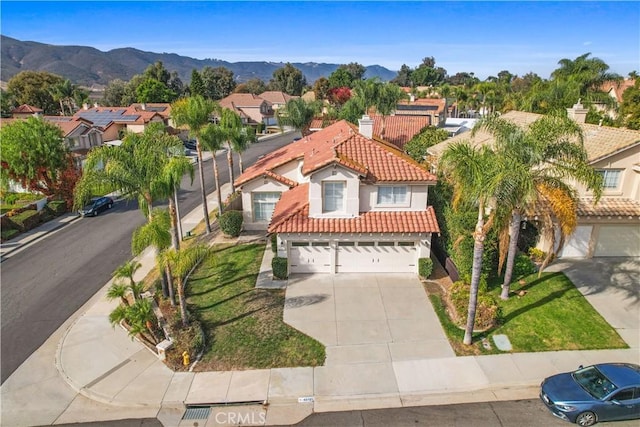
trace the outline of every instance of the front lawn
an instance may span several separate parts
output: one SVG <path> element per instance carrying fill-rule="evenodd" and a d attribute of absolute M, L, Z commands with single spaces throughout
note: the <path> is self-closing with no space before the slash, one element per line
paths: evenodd
<path fill-rule="evenodd" d="M 305 335 L 283 322 L 284 290 L 272 290 L 256 289 L 255 285 L 265 246 L 264 244 L 247 244 L 243 245 L 214 245 L 210 256 L 198 267 L 189 280 L 188 297 L 189 311 L 200 320 L 206 335 L 206 349 L 202 359 L 196 367 L 195 371 L 209 371 L 323 365 L 325 357 L 325 349 L 321 343 Z"/>
<path fill-rule="evenodd" d="M 627 348 L 626 344 L 616 332 L 588 302 L 563 273 L 543 273 L 539 280 L 536 273 L 522 279 L 522 284 L 517 282 L 512 284 L 512 296 L 506 301 L 499 300 L 503 319 L 498 326 L 486 332 L 474 334 L 474 344 L 470 346 L 462 345 L 462 338 L 465 333 L 450 322 L 439 296 L 431 295 L 432 302 L 456 353 L 460 355 L 502 353 L 495 346 L 492 337 L 497 334 L 503 334 L 507 336 L 513 348 L 512 352 L 539 352 L 546 351 Z M 496 287 L 490 291 L 499 299 L 500 288 Z M 481 342 L 486 337 L 492 348 L 485 348 Z M 524 291 L 522 296 L 518 296 L 519 291 Z"/>

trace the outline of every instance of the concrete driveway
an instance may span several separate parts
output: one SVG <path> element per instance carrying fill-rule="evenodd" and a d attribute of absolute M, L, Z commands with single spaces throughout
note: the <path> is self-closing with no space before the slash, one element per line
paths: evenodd
<path fill-rule="evenodd" d="M 285 322 L 323 343 L 327 348 L 326 366 L 365 363 L 386 363 L 405 360 L 452 357 L 454 353 L 448 342 L 422 284 L 414 274 L 355 274 L 332 275 L 325 274 L 293 275 L 289 280 L 284 311 Z"/>
<path fill-rule="evenodd" d="M 592 305 L 632 348 L 638 348 L 640 344 L 640 258 L 593 258 L 591 259 L 560 259 L 548 267 L 545 271 L 563 271 Z"/>

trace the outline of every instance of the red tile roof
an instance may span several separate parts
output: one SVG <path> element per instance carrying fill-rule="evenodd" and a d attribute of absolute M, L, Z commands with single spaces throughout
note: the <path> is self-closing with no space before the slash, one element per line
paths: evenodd
<path fill-rule="evenodd" d="M 268 171 L 295 160 L 302 159 L 303 163 L 302 173 L 306 175 L 325 166 L 336 163 L 343 165 L 361 174 L 370 182 L 434 182 L 436 177 L 403 153 L 398 148 L 379 140 L 369 139 L 358 133 L 357 127 L 343 120 L 286 146 L 269 154 L 245 170 L 243 174 L 236 179 L 235 184 L 239 186 L 260 176 Z"/>
<path fill-rule="evenodd" d="M 594 199 L 590 198 L 580 198 L 577 208 L 577 214 L 581 217 L 600 217 L 604 216 L 609 217 L 636 217 L 640 220 L 640 203 L 634 200 L 623 198 L 618 198 L 608 197 L 604 196 L 598 203 L 594 205 Z"/>
<path fill-rule="evenodd" d="M 259 97 L 273 104 L 284 104 L 291 99 L 300 98 L 296 96 L 292 96 L 288 94 L 281 91 L 266 91 L 259 95 Z"/>
<path fill-rule="evenodd" d="M 19 106 L 12 110 L 11 111 L 12 114 L 27 114 L 42 113 L 43 109 L 26 104 L 24 104 Z"/>
<path fill-rule="evenodd" d="M 425 127 L 431 125 L 431 116 L 398 115 L 386 116 L 384 119 L 384 134 L 381 138 L 395 145 L 400 149 Z M 377 136 L 381 135 L 382 129 L 382 116 L 378 115 L 372 115 L 371 117 L 374 121 L 374 128 L 373 133 Z"/>
<path fill-rule="evenodd" d="M 233 93 L 219 101 L 219 105 L 224 108 L 233 109 L 236 107 L 240 108 L 247 107 L 259 107 L 264 102 L 271 103 L 263 99 L 256 95 L 248 93 Z"/>
<path fill-rule="evenodd" d="M 429 207 L 423 211 L 376 211 L 362 212 L 357 218 L 309 218 L 308 184 L 302 184 L 282 194 L 280 201 L 276 205 L 268 231 L 272 233 L 420 233 L 439 233 L 440 231 L 433 208 Z"/>
<path fill-rule="evenodd" d="M 601 90 L 608 93 L 613 95 L 618 103 L 622 103 L 622 95 L 628 88 L 633 87 L 635 83 L 635 79 L 627 79 L 620 81 L 608 81 L 604 82 L 601 86 Z"/>

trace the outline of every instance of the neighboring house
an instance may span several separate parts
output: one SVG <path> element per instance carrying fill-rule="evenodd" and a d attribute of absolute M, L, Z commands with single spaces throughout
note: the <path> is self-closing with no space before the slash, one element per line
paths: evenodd
<path fill-rule="evenodd" d="M 453 137 L 462 133 L 472 130 L 476 123 L 478 119 L 470 118 L 458 118 L 448 117 L 445 123 L 443 128 L 448 132 L 450 137 Z"/>
<path fill-rule="evenodd" d="M 585 146 L 591 166 L 602 173 L 604 178 L 604 191 L 599 203 L 594 205 L 593 195 L 580 187 L 576 187 L 579 198 L 579 204 L 577 209 L 578 223 L 576 230 L 567 240 L 559 255 L 561 257 L 577 257 L 581 258 L 623 256 L 640 257 L 640 131 L 589 124 L 584 123 L 588 111 L 578 104 L 568 110 L 569 116 L 578 122 L 582 128 Z M 428 160 L 434 165 L 450 144 L 467 140 L 475 146 L 493 143 L 492 135 L 480 130 L 473 138 L 468 134 L 459 135 L 430 148 Z M 501 117 L 524 127 L 539 119 L 541 115 L 516 111 L 511 111 Z M 548 251 L 550 242 L 540 241 L 538 247 Z"/>
<path fill-rule="evenodd" d="M 24 104 L 17 107 L 11 111 L 12 118 L 18 119 L 31 117 L 32 116 L 42 116 L 43 110 L 37 107 L 32 106 Z"/>
<path fill-rule="evenodd" d="M 399 102 L 395 111 L 395 115 L 425 116 L 430 118 L 430 125 L 440 127 L 444 125 L 446 118 L 446 99 L 415 99 L 412 95 L 408 101 L 401 101 Z"/>
<path fill-rule="evenodd" d="M 623 102 L 623 93 L 628 89 L 634 86 L 635 83 L 635 79 L 625 79 L 621 81 L 609 81 L 605 82 L 600 86 L 600 90 L 608 94 L 614 100 L 614 109 L 604 104 L 596 103 L 594 105 L 598 111 L 605 112 L 614 120 L 617 116 L 617 110 Z"/>
<path fill-rule="evenodd" d="M 298 96 L 292 96 L 288 94 L 281 91 L 266 91 L 259 95 L 260 98 L 270 103 L 274 111 L 284 107 L 287 102 L 292 99 L 299 98 Z"/>
<path fill-rule="evenodd" d="M 103 107 L 95 106 L 91 109 L 85 104 L 82 109 L 75 113 L 74 118 L 82 119 L 101 130 L 105 142 L 120 140 L 125 132 L 142 133 L 148 124 L 155 122 L 167 124 L 163 115 L 158 112 L 152 111 L 138 110 L 134 107 Z"/>
<path fill-rule="evenodd" d="M 439 230 L 434 211 L 427 199 L 429 185 L 435 185 L 436 177 L 393 146 L 373 137 L 373 121 L 365 116 L 360 122 L 359 128 L 343 120 L 271 153 L 259 160 L 236 179 L 235 184 L 241 190 L 245 228 L 251 230 L 265 230 L 278 235 L 278 256 L 288 258 L 289 273 L 394 272 L 418 273 L 418 259 L 430 257 L 431 235 Z"/>
<path fill-rule="evenodd" d="M 413 116 L 393 115 L 384 117 L 384 136 L 382 136 L 382 128 L 383 116 L 376 114 L 369 116 L 374 122 L 373 133 L 374 137 L 391 143 L 401 150 L 404 146 L 407 143 L 425 127 L 430 126 L 431 121 L 428 116 Z M 310 126 L 310 132 L 316 132 L 336 122 L 335 120 L 312 119 Z"/>
<path fill-rule="evenodd" d="M 219 105 L 223 108 L 227 108 L 239 114 L 243 120 L 243 124 L 250 125 L 255 125 L 262 123 L 267 126 L 277 124 L 275 120 L 272 106 L 270 102 L 265 100 L 254 94 L 240 93 L 233 93 L 219 101 Z"/>
<path fill-rule="evenodd" d="M 79 169 L 83 168 L 86 157 L 88 153 L 92 148 L 97 147 L 103 144 L 102 132 L 97 128 L 93 126 L 88 122 L 82 119 L 77 119 L 67 116 L 44 116 L 44 119 L 59 126 L 63 133 L 64 142 L 70 150 L 76 164 Z"/>

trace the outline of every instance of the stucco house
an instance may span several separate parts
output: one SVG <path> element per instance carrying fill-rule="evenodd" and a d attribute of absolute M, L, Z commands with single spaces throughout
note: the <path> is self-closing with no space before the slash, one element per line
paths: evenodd
<path fill-rule="evenodd" d="M 243 121 L 243 124 L 254 125 L 261 123 L 265 125 L 274 125 L 276 123 L 272 106 L 270 102 L 256 95 L 247 93 L 233 93 L 219 101 L 219 105 L 223 108 L 229 109 L 239 114 Z"/>
<path fill-rule="evenodd" d="M 274 111 L 284 107 L 289 100 L 299 98 L 298 96 L 293 96 L 288 94 L 281 91 L 266 91 L 258 95 L 261 99 L 265 100 L 270 103 Z"/>
<path fill-rule="evenodd" d="M 592 194 L 579 186 L 575 186 L 579 197 L 579 203 L 577 208 L 578 224 L 573 234 L 568 238 L 558 256 L 568 258 L 582 258 L 624 256 L 640 257 L 640 131 L 589 124 L 584 122 L 587 112 L 579 103 L 567 111 L 569 116 L 579 123 L 583 131 L 584 143 L 590 165 L 604 176 L 604 191 L 600 200 L 596 205 Z M 490 144 L 494 141 L 490 134 L 480 130 L 473 138 L 468 134 L 458 135 L 428 149 L 429 159 L 434 165 L 449 144 L 466 140 L 475 145 Z M 517 111 L 511 111 L 501 117 L 524 127 L 539 119 L 542 115 Z M 546 251 L 550 248 L 550 242 L 540 241 L 538 247 Z"/>
<path fill-rule="evenodd" d="M 68 116 L 44 116 L 45 120 L 55 124 L 62 130 L 64 142 L 69 149 L 74 159 L 76 166 L 80 169 L 82 168 L 87 155 L 90 150 L 103 144 L 103 136 L 102 131 L 83 119 L 79 119 Z"/>
<path fill-rule="evenodd" d="M 43 116 L 43 110 L 37 107 L 26 104 L 23 104 L 11 110 L 11 114 L 12 118 L 16 119 L 27 118 L 33 116 Z"/>
<path fill-rule="evenodd" d="M 119 140 L 125 132 L 142 133 L 149 123 L 162 123 L 166 125 L 167 121 L 163 115 L 156 111 L 137 110 L 136 107 L 105 107 L 95 106 L 90 108 L 85 104 L 82 109 L 75 113 L 73 117 L 77 119 L 82 119 L 101 130 L 105 142 Z"/>
<path fill-rule="evenodd" d="M 345 121 L 341 121 L 281 148 L 260 159 L 235 180 L 235 185 L 241 190 L 245 229 L 264 230 L 278 235 L 278 256 L 288 258 L 289 273 L 394 272 L 418 273 L 418 259 L 430 257 L 431 235 L 439 230 L 434 211 L 427 201 L 428 188 L 436 183 L 436 177 L 404 154 L 396 147 L 373 136 L 373 120 L 364 115 L 358 127 Z"/>

